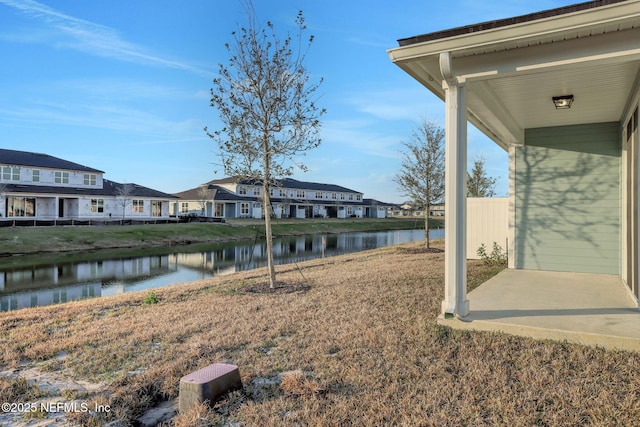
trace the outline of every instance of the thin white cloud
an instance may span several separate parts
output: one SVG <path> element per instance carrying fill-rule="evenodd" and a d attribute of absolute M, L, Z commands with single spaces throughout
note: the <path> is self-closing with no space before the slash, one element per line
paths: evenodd
<path fill-rule="evenodd" d="M 156 84 L 138 79 L 130 78 L 112 77 L 114 78 L 83 78 L 55 81 L 48 83 L 47 93 L 55 94 L 57 98 L 68 99 L 75 97 L 84 101 L 91 100 L 101 103 L 128 100 L 170 100 L 174 101 L 187 99 L 194 100 L 202 99 L 198 92 L 187 91 L 183 88 L 171 85 Z M 208 105 L 203 101 L 201 105 Z"/>
<path fill-rule="evenodd" d="M 29 0 L 0 0 L 0 3 L 18 10 L 27 15 L 48 25 L 50 29 L 44 31 L 55 30 L 57 37 L 37 37 L 32 34 L 22 38 L 22 42 L 45 42 L 52 43 L 57 47 L 77 50 L 98 56 L 112 58 L 123 61 L 183 70 L 206 76 L 211 74 L 211 72 L 184 62 L 163 58 L 146 50 L 142 47 L 126 41 L 112 28 L 68 15 L 35 1 Z M 13 37 L 6 34 L 2 38 L 7 40 Z M 17 36 L 13 36 L 14 41 L 20 38 Z"/>
<path fill-rule="evenodd" d="M 162 143 L 178 139 L 185 140 L 204 139 L 203 124 L 197 120 L 188 118 L 178 121 L 166 119 L 141 110 L 111 105 L 75 104 L 66 104 L 58 102 L 38 102 L 27 108 L 0 109 L 0 126 L 19 126 L 26 123 L 31 127 L 49 128 L 51 125 L 60 126 L 86 127 L 113 131 L 124 132 L 138 140 L 142 137 L 148 142 Z"/>
<path fill-rule="evenodd" d="M 386 158 L 395 159 L 399 158 L 398 151 L 400 138 L 384 133 L 380 133 L 374 128 L 373 123 L 365 120 L 332 120 L 323 122 L 322 135 L 323 143 L 351 148 L 359 153 Z"/>
<path fill-rule="evenodd" d="M 380 36 L 368 37 L 364 37 L 360 34 L 356 36 L 352 36 L 348 37 L 346 41 L 357 45 L 362 46 L 370 47 L 378 49 L 382 52 L 390 47 L 390 42 L 385 38 Z"/>
<path fill-rule="evenodd" d="M 425 116 L 432 118 L 437 119 L 444 115 L 444 104 L 434 96 L 430 96 L 426 90 L 422 91 L 418 91 L 410 89 L 391 89 L 383 90 L 353 93 L 345 95 L 345 102 L 353 107 L 358 111 L 372 116 L 378 119 L 389 120 L 405 120 L 416 121 Z"/>

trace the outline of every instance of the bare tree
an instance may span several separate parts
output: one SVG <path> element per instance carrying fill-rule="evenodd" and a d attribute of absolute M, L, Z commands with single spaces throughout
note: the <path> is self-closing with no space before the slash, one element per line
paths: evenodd
<path fill-rule="evenodd" d="M 122 219 L 125 219 L 126 210 L 127 206 L 132 205 L 132 197 L 134 192 L 135 186 L 129 183 L 119 185 L 115 192 L 116 194 L 116 205 L 122 208 Z"/>
<path fill-rule="evenodd" d="M 210 190 L 208 184 L 204 184 L 199 187 L 198 192 L 198 202 L 200 206 L 202 216 L 206 216 L 206 206 L 208 202 L 212 199 L 212 190 Z"/>
<path fill-rule="evenodd" d="M 402 157 L 401 170 L 394 178 L 394 182 L 398 184 L 406 196 L 411 197 L 414 203 L 423 207 L 425 219 L 425 235 L 427 248 L 430 248 L 429 231 L 429 225 L 428 221 L 431 205 L 442 202 L 444 198 L 445 178 L 445 161 L 444 140 L 445 134 L 444 130 L 433 122 L 423 118 L 413 131 L 410 140 L 401 142 L 406 150 L 401 151 Z"/>
<path fill-rule="evenodd" d="M 267 22 L 266 27 L 260 26 L 251 2 L 247 2 L 248 25 L 233 33 L 233 42 L 225 44 L 229 55 L 228 66 L 220 64 L 218 77 L 214 78 L 211 93 L 211 106 L 217 109 L 224 128 L 210 133 L 205 127 L 205 131 L 217 144 L 225 174 L 235 177 L 239 181 L 247 181 L 262 185 L 270 283 L 271 288 L 275 287 L 275 269 L 273 259 L 270 188 L 278 179 L 293 175 L 294 165 L 305 171 L 305 166 L 298 162 L 298 157 L 319 145 L 320 118 L 326 110 L 316 107 L 314 96 L 322 81 L 312 84 L 305 63 L 306 55 L 314 37 L 302 40 L 306 28 L 301 11 L 296 18 L 297 34 L 294 40 L 289 34 L 283 41 L 279 38 L 271 22 Z"/>
<path fill-rule="evenodd" d="M 471 171 L 467 176 L 467 193 L 469 197 L 491 197 L 495 195 L 495 189 L 496 178 L 488 177 L 485 168 L 485 159 L 482 157 L 478 157 L 474 160 L 474 164 Z"/>

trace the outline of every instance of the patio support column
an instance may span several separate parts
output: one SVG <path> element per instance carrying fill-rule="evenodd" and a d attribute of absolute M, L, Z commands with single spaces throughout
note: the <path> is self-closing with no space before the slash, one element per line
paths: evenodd
<path fill-rule="evenodd" d="M 445 119 L 445 253 L 445 299 L 442 304 L 442 314 L 445 318 L 456 316 L 462 317 L 469 314 L 469 303 L 467 299 L 466 272 L 466 198 L 467 194 L 466 183 L 467 151 L 467 126 L 464 83 L 459 82 L 454 75 L 451 60 L 449 53 L 441 53 L 440 58 L 440 68 L 444 78 L 443 87 L 445 91 L 446 114 Z"/>

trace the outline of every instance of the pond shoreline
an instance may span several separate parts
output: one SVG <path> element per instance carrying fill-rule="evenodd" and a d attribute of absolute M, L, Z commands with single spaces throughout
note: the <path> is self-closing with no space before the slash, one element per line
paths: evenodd
<path fill-rule="evenodd" d="M 0 265 L 0 278 L 4 286 L 0 289 L 0 311 L 5 311 L 53 304 L 88 298 L 102 297 L 148 289 L 155 289 L 257 269 L 266 266 L 266 244 L 263 238 L 257 241 L 245 241 L 203 244 L 168 248 L 157 250 L 139 249 L 137 256 L 132 250 L 114 250 L 74 253 L 68 253 L 55 260 L 47 256 L 27 256 L 19 258 L 25 265 L 5 267 Z M 295 236 L 290 236 L 274 238 L 274 262 L 277 266 L 303 262 L 320 258 L 327 258 L 415 241 L 424 241 L 424 230 L 402 230 Z M 430 234 L 434 240 L 443 236 L 442 230 L 432 230 Z"/>
<path fill-rule="evenodd" d="M 235 219 L 224 224 L 212 223 L 141 225 L 131 225 L 115 227 L 81 226 L 46 227 L 21 227 L 0 229 L 0 264 L 4 264 L 10 259 L 18 256 L 102 250 L 107 249 L 127 249 L 169 247 L 206 243 L 216 243 L 252 240 L 264 235 L 264 225 L 261 220 Z M 310 234 L 330 234 L 357 231 L 378 231 L 408 229 L 424 229 L 424 218 L 397 219 L 349 219 L 343 220 L 331 219 L 282 220 L 274 222 L 272 228 L 274 237 L 280 237 Z M 430 220 L 430 228 L 438 228 L 443 226 L 444 220 Z"/>

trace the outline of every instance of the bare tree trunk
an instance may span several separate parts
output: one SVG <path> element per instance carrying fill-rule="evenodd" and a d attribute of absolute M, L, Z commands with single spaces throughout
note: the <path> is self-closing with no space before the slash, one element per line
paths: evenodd
<path fill-rule="evenodd" d="M 425 211 L 425 233 L 426 245 L 427 249 L 430 249 L 429 228 L 429 219 L 430 205 L 431 204 L 427 203 Z"/>
<path fill-rule="evenodd" d="M 268 147 L 265 136 L 263 160 L 264 166 L 263 193 L 263 210 L 265 217 L 265 230 L 267 246 L 267 255 L 269 275 L 270 285 L 271 289 L 275 288 L 276 278 L 273 254 L 273 247 L 271 223 L 271 212 L 270 189 L 270 162 Z"/>

